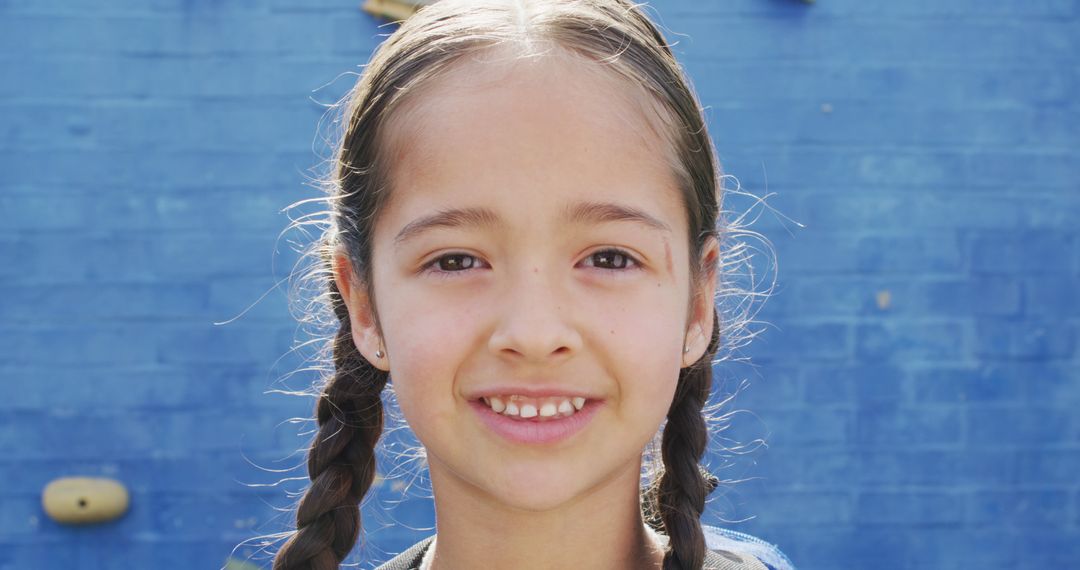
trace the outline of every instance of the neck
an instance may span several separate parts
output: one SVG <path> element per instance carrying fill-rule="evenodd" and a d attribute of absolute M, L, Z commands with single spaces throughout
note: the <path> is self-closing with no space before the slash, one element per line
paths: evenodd
<path fill-rule="evenodd" d="M 658 570 L 662 568 L 663 548 L 646 528 L 640 512 L 639 470 L 640 465 L 557 507 L 542 511 L 517 509 L 494 501 L 492 497 L 456 478 L 433 463 L 430 467 L 435 500 L 438 535 L 431 570 L 454 570 L 476 568 L 535 570 L 558 568 L 587 568 L 599 570 Z"/>

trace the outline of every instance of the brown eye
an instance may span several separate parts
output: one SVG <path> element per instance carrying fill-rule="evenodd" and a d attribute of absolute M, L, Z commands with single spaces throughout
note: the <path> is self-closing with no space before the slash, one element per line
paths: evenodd
<path fill-rule="evenodd" d="M 474 267 L 476 259 L 474 256 L 463 254 L 450 254 L 438 258 L 436 262 L 440 270 L 451 272 L 467 269 Z"/>
<path fill-rule="evenodd" d="M 593 261 L 593 265 L 601 269 L 618 270 L 632 268 L 631 264 L 636 264 L 636 260 L 627 254 L 619 250 L 611 249 L 594 253 L 590 257 Z"/>

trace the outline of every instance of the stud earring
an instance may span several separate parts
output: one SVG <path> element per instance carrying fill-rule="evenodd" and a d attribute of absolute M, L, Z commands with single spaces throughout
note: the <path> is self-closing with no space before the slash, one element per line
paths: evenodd
<path fill-rule="evenodd" d="M 377 350 L 375 354 L 376 358 L 380 359 L 383 358 L 384 354 L 382 350 Z"/>
<path fill-rule="evenodd" d="M 684 346 L 684 354 L 688 353 L 690 349 L 689 346 Z"/>

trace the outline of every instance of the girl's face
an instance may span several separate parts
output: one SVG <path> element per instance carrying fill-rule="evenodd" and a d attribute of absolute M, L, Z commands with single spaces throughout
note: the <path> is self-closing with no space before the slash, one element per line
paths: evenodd
<path fill-rule="evenodd" d="M 682 199 L 661 151 L 664 143 L 649 129 L 640 128 L 642 112 L 627 99 L 627 85 L 564 60 L 548 59 L 509 66 L 468 63 L 430 85 L 390 125 L 394 154 L 392 197 L 376 223 L 372 260 L 378 330 L 372 323 L 362 286 L 347 291 L 357 344 L 365 357 L 389 373 L 404 416 L 426 449 L 434 486 L 532 511 L 556 508 L 609 481 L 638 481 L 641 453 L 667 413 L 681 369 L 703 355 L 711 331 L 713 280 L 709 274 L 699 302 L 691 306 L 688 230 Z M 588 398 L 581 411 L 557 420 L 569 428 L 506 431 L 505 422 L 540 422 L 498 416 L 480 396 L 508 396 L 545 394 L 535 406 L 575 396 Z M 374 358 L 381 345 L 387 357 Z M 530 401 L 518 401 L 520 413 Z"/>

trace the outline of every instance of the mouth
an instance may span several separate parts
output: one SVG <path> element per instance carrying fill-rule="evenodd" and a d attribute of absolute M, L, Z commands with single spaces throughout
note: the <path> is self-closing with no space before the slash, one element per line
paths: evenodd
<path fill-rule="evenodd" d="M 603 407 L 604 401 L 580 397 L 548 397 L 538 398 L 512 394 L 487 396 L 468 402 L 479 418 L 480 422 L 495 434 L 513 444 L 536 445 L 551 445 L 569 440 L 576 434 L 586 428 L 599 409 Z"/>
<path fill-rule="evenodd" d="M 585 397 L 554 397 L 536 398 L 512 394 L 483 397 L 479 400 L 494 412 L 509 418 L 518 420 L 547 421 L 570 417 L 583 409 L 587 402 Z"/>

